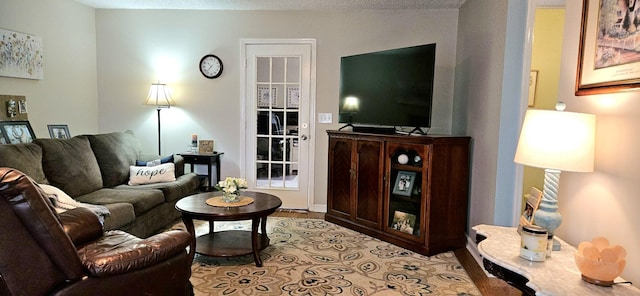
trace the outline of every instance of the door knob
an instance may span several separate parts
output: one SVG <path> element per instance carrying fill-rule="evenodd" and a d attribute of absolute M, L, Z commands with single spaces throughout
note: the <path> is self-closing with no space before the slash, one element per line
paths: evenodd
<path fill-rule="evenodd" d="M 307 140 L 308 137 L 306 135 L 302 135 L 301 134 L 300 139 L 304 141 Z"/>

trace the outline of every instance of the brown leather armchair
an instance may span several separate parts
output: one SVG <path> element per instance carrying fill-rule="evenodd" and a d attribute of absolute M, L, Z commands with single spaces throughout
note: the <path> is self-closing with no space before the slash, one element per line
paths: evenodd
<path fill-rule="evenodd" d="M 117 230 L 104 232 L 96 214 L 84 208 L 78 208 L 57 214 L 46 194 L 29 177 L 14 169 L 0 167 L 0 295 L 192 295 L 192 288 L 189 282 L 191 262 L 186 250 L 191 238 L 187 232 L 176 230 L 169 231 L 144 239 Z"/>

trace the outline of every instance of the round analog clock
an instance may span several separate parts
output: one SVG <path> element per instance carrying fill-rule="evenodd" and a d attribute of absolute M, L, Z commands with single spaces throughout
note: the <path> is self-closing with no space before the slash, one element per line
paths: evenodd
<path fill-rule="evenodd" d="M 203 57 L 200 61 L 199 67 L 202 74 L 207 78 L 211 79 L 216 78 L 220 76 L 223 70 L 223 64 L 220 58 L 212 54 L 208 54 Z"/>

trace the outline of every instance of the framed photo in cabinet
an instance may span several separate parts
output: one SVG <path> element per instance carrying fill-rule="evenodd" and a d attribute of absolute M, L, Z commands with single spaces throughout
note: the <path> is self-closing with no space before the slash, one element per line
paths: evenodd
<path fill-rule="evenodd" d="M 415 215 L 399 211 L 395 211 L 393 217 L 392 228 L 408 234 L 413 234 L 416 221 L 416 217 Z"/>
<path fill-rule="evenodd" d="M 411 196 L 413 187 L 415 182 L 416 172 L 399 171 L 397 175 L 394 187 L 392 193 L 395 194 L 405 196 Z"/>

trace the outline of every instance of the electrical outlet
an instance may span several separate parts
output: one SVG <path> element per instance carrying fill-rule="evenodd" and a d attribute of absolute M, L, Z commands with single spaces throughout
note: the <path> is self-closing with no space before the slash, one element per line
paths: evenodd
<path fill-rule="evenodd" d="M 321 123 L 332 123 L 332 113 L 318 113 L 318 122 Z"/>

